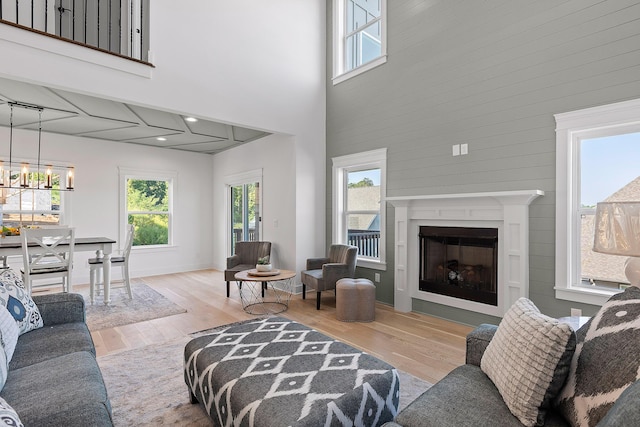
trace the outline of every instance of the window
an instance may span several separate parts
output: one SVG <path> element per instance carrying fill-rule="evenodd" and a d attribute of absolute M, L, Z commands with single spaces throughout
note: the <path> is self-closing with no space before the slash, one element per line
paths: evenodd
<path fill-rule="evenodd" d="M 233 256 L 235 249 L 235 243 L 239 241 L 259 241 L 261 234 L 261 209 L 260 205 L 261 193 L 262 169 L 225 177 L 225 183 L 227 187 L 227 195 L 229 203 L 228 216 L 228 245 L 229 254 Z"/>
<path fill-rule="evenodd" d="M 175 177 L 164 174 L 151 174 L 127 172 L 121 173 L 121 179 L 123 186 L 125 214 L 126 219 L 125 224 L 133 224 L 135 228 L 133 247 L 167 246 L 172 244 L 172 196 Z M 122 234 L 127 227 L 123 227 Z"/>
<path fill-rule="evenodd" d="M 628 284 L 624 272 L 625 257 L 596 253 L 592 249 L 594 238 L 594 220 L 596 204 L 603 201 L 640 201 L 640 178 L 637 165 L 640 154 L 640 100 L 637 100 L 556 115 L 557 129 L 556 246 L 556 297 L 562 299 L 599 305 Z"/>
<path fill-rule="evenodd" d="M 259 241 L 259 190 L 260 186 L 258 181 L 244 184 L 230 186 L 231 204 L 231 216 L 232 220 L 231 227 L 231 253 L 234 254 L 235 247 L 235 243 L 239 241 Z"/>
<path fill-rule="evenodd" d="M 2 226 L 6 228 L 17 228 L 21 226 L 32 225 L 40 226 L 47 225 L 56 225 L 63 224 L 64 208 L 63 200 L 68 193 L 57 190 L 11 189 L 8 188 L 0 190 L 0 210 L 2 213 Z"/>
<path fill-rule="evenodd" d="M 334 84 L 338 83 L 386 62 L 386 0 L 334 0 Z"/>
<path fill-rule="evenodd" d="M 333 158 L 333 242 L 353 245 L 358 247 L 358 266 L 386 270 L 385 257 L 385 212 L 386 148 L 363 153 Z"/>

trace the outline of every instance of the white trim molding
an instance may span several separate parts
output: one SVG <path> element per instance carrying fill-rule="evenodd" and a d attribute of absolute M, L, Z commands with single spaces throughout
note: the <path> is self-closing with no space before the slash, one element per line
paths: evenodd
<path fill-rule="evenodd" d="M 45 36 L 8 25 L 0 25 L 0 51 L 9 51 L 13 50 L 25 51 L 36 56 L 53 55 L 63 58 L 67 58 L 91 64 L 108 69 L 148 79 L 152 79 L 153 66 L 148 64 L 109 54 L 67 41 Z"/>
<path fill-rule="evenodd" d="M 332 199 L 332 243 L 346 243 L 347 227 L 344 217 L 344 207 L 346 203 L 346 173 L 369 168 L 374 169 L 380 169 L 380 232 L 379 255 L 378 260 L 359 257 L 357 263 L 357 267 L 369 268 L 377 270 L 386 270 L 386 207 L 385 203 L 386 193 L 386 169 L 387 149 L 384 148 L 365 152 L 352 154 L 333 158 L 332 173 L 333 180 Z"/>
<path fill-rule="evenodd" d="M 175 221 L 175 206 L 179 206 L 177 198 L 178 176 L 178 172 L 174 171 L 138 169 L 118 166 L 119 184 L 119 202 L 120 206 L 119 237 L 119 242 L 126 242 L 126 227 L 128 223 L 127 204 L 127 179 L 152 180 L 156 181 L 167 180 L 170 184 L 168 189 L 169 193 L 169 243 L 165 245 L 134 246 L 135 252 L 140 252 L 150 250 L 157 250 L 161 251 L 172 250 L 180 244 L 175 239 L 174 227 Z"/>
<path fill-rule="evenodd" d="M 580 245 L 579 214 L 578 216 L 580 170 L 579 165 L 579 148 L 581 140 L 627 133 L 640 132 L 640 99 L 628 101 L 553 115 L 556 121 L 556 231 L 555 254 L 555 294 L 558 299 L 596 305 L 603 305 L 616 291 L 590 288 L 580 286 Z"/>
<path fill-rule="evenodd" d="M 345 70 L 346 20 L 346 0 L 334 0 L 332 5 L 333 11 L 332 23 L 333 25 L 333 70 L 332 83 L 335 85 L 386 63 L 387 59 L 387 0 L 381 0 L 381 5 L 380 16 L 378 20 L 381 24 L 381 54 L 376 58 L 350 70 Z"/>
<path fill-rule="evenodd" d="M 414 298 L 499 317 L 520 297 L 529 297 L 529 205 L 536 198 L 545 195 L 542 190 L 525 190 L 519 191 L 392 197 L 386 199 L 395 209 L 395 237 L 394 306 L 397 311 L 408 312 L 412 310 L 412 299 Z M 498 229 L 498 302 L 497 306 L 469 301 L 419 290 L 419 243 L 418 238 L 420 226 L 488 227 Z"/>
<path fill-rule="evenodd" d="M 231 189 L 235 186 L 240 186 L 251 183 L 258 183 L 258 192 L 257 196 L 259 201 L 263 201 L 263 169 L 261 168 L 224 176 L 225 194 L 225 237 L 226 257 L 231 256 L 232 251 L 231 246 L 232 240 L 230 231 L 232 227 L 231 208 L 230 204 L 231 200 Z M 263 232 L 263 222 L 260 218 L 258 222 L 258 234 L 262 240 Z M 259 215 L 261 219 L 263 215 L 263 206 L 259 203 Z"/>

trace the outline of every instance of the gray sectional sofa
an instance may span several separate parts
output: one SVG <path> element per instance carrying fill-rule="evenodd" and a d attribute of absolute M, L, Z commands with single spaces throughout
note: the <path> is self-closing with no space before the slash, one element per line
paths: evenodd
<path fill-rule="evenodd" d="M 485 324 L 478 327 L 467 336 L 466 364 L 455 369 L 402 410 L 397 416 L 394 423 L 387 423 L 384 427 L 431 427 L 463 426 L 522 427 L 522 423 L 512 414 L 504 402 L 498 390 L 480 367 L 482 356 L 498 326 Z M 552 410 L 547 416 L 545 426 L 566 427 L 570 425 Z"/>
<path fill-rule="evenodd" d="M 632 286 L 624 292 L 615 295 L 584 325 L 575 334 L 577 344 L 570 356 L 571 362 L 567 379 L 560 384 L 560 391 L 547 407 L 543 422 L 535 425 L 555 427 L 578 425 L 605 427 L 617 427 L 640 426 L 640 358 L 640 289 Z M 496 386 L 480 366 L 490 344 L 497 336 L 498 326 L 485 324 L 478 327 L 467 336 L 466 364 L 455 369 L 403 409 L 386 427 L 476 427 L 480 426 L 503 427 L 520 427 L 524 424 L 513 415 Z M 528 342 L 534 338 L 530 333 L 525 336 Z"/>
<path fill-rule="evenodd" d="M 85 321 L 85 304 L 82 296 L 76 294 L 61 293 L 37 296 L 33 297 L 43 319 L 44 327 L 22 334 L 19 338 L 9 369 L 6 383 L 0 395 L 17 412 L 24 426 L 113 426 L 111 408 L 103 378 L 96 360 L 94 345 Z"/>

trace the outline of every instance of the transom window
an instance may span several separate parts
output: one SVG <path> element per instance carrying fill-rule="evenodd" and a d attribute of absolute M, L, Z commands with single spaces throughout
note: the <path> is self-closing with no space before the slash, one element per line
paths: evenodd
<path fill-rule="evenodd" d="M 385 269 L 385 211 L 384 207 L 386 167 L 386 149 L 333 158 L 334 200 L 334 206 L 333 243 L 349 244 L 358 247 L 358 266 L 379 269 Z"/>
<path fill-rule="evenodd" d="M 626 287 L 628 283 L 624 271 L 624 264 L 627 257 L 598 253 L 592 251 L 594 240 L 594 220 L 597 202 L 640 201 L 640 172 L 637 167 L 640 156 L 640 100 L 636 100 L 555 115 L 557 126 L 556 199 L 556 298 L 599 305 L 605 302 L 608 297 Z"/>
<path fill-rule="evenodd" d="M 334 83 L 337 83 L 386 62 L 386 0 L 334 0 Z"/>

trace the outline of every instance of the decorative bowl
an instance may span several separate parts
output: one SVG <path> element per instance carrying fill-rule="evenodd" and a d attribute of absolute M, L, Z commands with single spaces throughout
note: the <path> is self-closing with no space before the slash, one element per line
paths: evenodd
<path fill-rule="evenodd" d="M 267 272 L 272 270 L 272 264 L 257 264 L 256 266 L 256 270 L 259 272 Z"/>

